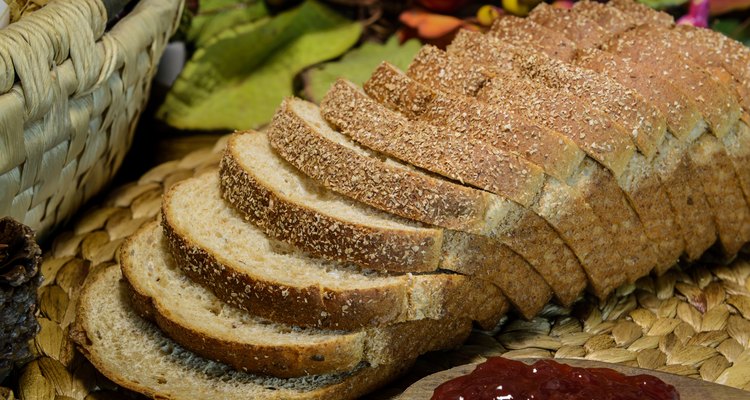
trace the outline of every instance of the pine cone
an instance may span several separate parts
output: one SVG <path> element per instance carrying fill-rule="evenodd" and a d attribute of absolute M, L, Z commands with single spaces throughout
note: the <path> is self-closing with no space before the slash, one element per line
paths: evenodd
<path fill-rule="evenodd" d="M 41 260 L 41 250 L 35 241 L 35 234 L 30 228 L 8 217 L 0 219 L 0 380 L 1 382 L 14 366 L 30 359 L 31 354 L 27 344 L 36 334 L 39 330 L 39 326 L 34 316 L 36 308 L 36 291 L 43 277 L 38 273 Z"/>

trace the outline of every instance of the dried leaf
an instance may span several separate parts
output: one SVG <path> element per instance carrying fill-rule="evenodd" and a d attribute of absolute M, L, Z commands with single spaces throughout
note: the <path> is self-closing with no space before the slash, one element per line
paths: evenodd
<path fill-rule="evenodd" d="M 619 348 L 610 348 L 606 349 L 597 351 L 588 354 L 585 358 L 591 360 L 613 363 L 621 363 L 629 361 L 636 360 L 637 353 L 632 352 L 625 349 Z"/>
<path fill-rule="evenodd" d="M 22 400 L 54 400 L 55 396 L 54 386 L 43 376 L 37 361 L 33 361 L 27 365 L 19 381 L 19 395 Z"/>
<path fill-rule="evenodd" d="M 663 336 L 672 333 L 677 326 L 682 322 L 678 319 L 674 318 L 658 318 L 651 327 L 648 331 L 647 335 L 652 336 Z"/>
<path fill-rule="evenodd" d="M 715 381 L 722 372 L 730 366 L 730 363 L 721 355 L 717 355 L 705 361 L 701 366 L 699 370 L 702 379 L 706 381 L 711 382 Z"/>
<path fill-rule="evenodd" d="M 645 369 L 654 370 L 665 365 L 666 361 L 666 355 L 656 348 L 646 349 L 637 352 L 636 358 L 638 362 L 639 367 Z"/>
<path fill-rule="evenodd" d="M 583 358 L 586 354 L 586 350 L 581 346 L 562 346 L 555 354 L 554 358 Z"/>

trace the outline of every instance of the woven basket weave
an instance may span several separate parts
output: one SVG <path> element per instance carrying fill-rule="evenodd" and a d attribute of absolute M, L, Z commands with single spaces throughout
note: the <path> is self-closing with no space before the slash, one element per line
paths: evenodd
<path fill-rule="evenodd" d="M 181 15 L 184 0 L 140 0 L 131 12 L 107 31 L 107 12 L 101 0 L 57 0 L 5 28 L 0 30 L 0 215 L 9 215 L 36 229 L 42 236 L 70 216 L 85 201 L 107 184 L 120 165 L 130 145 L 137 119 L 146 102 L 159 58 Z"/>

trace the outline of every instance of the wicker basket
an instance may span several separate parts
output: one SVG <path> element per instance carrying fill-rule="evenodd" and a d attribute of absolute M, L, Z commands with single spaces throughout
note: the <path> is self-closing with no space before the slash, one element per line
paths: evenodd
<path fill-rule="evenodd" d="M 164 48 L 179 21 L 184 0 L 140 0 L 131 12 L 107 31 L 107 12 L 101 0 L 53 0 L 47 6 L 0 30 L 0 215 L 9 215 L 36 229 L 43 235 L 75 212 L 79 206 L 109 182 L 120 165 L 130 145 L 138 117 L 147 100 L 151 81 Z"/>

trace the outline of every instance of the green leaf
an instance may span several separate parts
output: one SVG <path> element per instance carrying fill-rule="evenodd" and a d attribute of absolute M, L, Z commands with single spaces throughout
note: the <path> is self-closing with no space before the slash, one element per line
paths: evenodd
<path fill-rule="evenodd" d="M 399 44 L 398 38 L 394 35 L 384 44 L 368 42 L 344 55 L 341 60 L 327 63 L 315 67 L 306 72 L 304 95 L 312 101 L 319 102 L 323 97 L 333 82 L 340 77 L 346 78 L 357 84 L 362 84 L 367 80 L 374 69 L 383 61 L 387 61 L 402 69 L 406 69 L 413 58 L 420 49 L 420 44 L 418 40 L 414 39 L 408 41 L 402 45 Z"/>
<path fill-rule="evenodd" d="M 657 9 L 666 9 L 666 8 L 678 6 L 686 4 L 690 1 L 688 0 L 638 0 L 639 2 L 644 4 L 652 8 Z"/>
<path fill-rule="evenodd" d="M 195 44 L 196 48 L 204 46 L 209 41 L 214 38 L 222 32 L 228 29 L 258 20 L 269 15 L 265 5 L 262 1 L 257 1 L 252 3 L 244 2 L 238 2 L 235 0 L 223 0 L 215 1 L 202 1 L 197 15 L 192 19 L 190 27 L 187 33 L 187 40 Z"/>
<path fill-rule="evenodd" d="M 296 8 L 271 18 L 266 18 L 225 31 L 196 52 L 181 73 L 158 112 L 159 117 L 176 127 L 186 129 L 239 129 L 256 128 L 268 122 L 282 99 L 293 94 L 293 80 L 295 75 L 311 65 L 339 56 L 356 43 L 361 33 L 361 26 L 343 17 L 314 1 L 308 0 Z"/>

